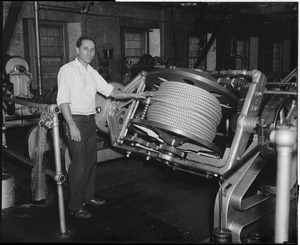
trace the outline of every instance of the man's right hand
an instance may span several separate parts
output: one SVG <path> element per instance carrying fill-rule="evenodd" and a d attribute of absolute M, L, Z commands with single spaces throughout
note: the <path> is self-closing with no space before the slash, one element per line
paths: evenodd
<path fill-rule="evenodd" d="M 81 140 L 81 135 L 79 130 L 76 125 L 77 124 L 71 124 L 73 125 L 69 125 L 70 131 L 70 136 L 72 140 L 76 142 L 80 142 Z"/>

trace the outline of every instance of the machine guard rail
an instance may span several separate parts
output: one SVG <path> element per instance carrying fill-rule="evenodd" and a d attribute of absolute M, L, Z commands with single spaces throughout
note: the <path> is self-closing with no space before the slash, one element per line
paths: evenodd
<path fill-rule="evenodd" d="M 51 124 L 50 124 L 53 129 L 53 141 L 55 160 L 55 173 L 54 177 L 51 173 L 51 177 L 53 177 L 56 182 L 57 186 L 58 200 L 59 212 L 60 230 L 62 236 L 66 236 L 68 233 L 66 229 L 65 218 L 64 204 L 63 187 L 62 185 L 65 180 L 65 177 L 62 172 L 61 161 L 60 146 L 59 142 L 60 138 L 59 133 L 59 122 L 58 115 L 60 111 L 59 107 L 55 104 L 40 104 L 19 99 L 7 97 L 1 98 L 5 101 L 11 102 L 43 110 L 47 113 L 51 113 L 53 116 Z M 19 157 L 18 160 L 24 160 L 24 157 Z M 8 148 L 6 153 L 12 153 Z M 3 116 L 3 122 L 5 122 Z M 2 145 L 2 149 L 4 148 Z"/>

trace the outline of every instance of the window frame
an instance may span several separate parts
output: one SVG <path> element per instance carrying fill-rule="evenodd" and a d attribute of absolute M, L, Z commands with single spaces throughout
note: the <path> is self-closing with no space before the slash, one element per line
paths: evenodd
<path fill-rule="evenodd" d="M 208 33 L 201 33 L 189 32 L 188 35 L 188 64 L 189 68 L 194 68 L 195 65 L 198 59 L 198 58 L 202 56 L 203 52 L 208 44 L 209 40 Z M 190 63 L 191 56 L 190 55 L 191 48 L 190 45 L 190 38 L 198 38 L 199 40 L 198 55 L 193 57 L 195 61 L 194 65 Z M 207 62 L 207 54 L 205 57 L 205 58 L 198 67 L 198 69 L 205 70 L 206 70 L 208 65 Z"/>
<path fill-rule="evenodd" d="M 282 72 L 283 68 L 283 40 L 279 40 L 281 41 L 277 41 L 273 42 L 272 59 L 272 71 L 275 72 Z M 276 44 L 277 46 L 277 51 L 276 48 Z M 279 55 L 276 55 L 277 54 Z M 279 62 L 276 62 L 277 61 Z"/>
<path fill-rule="evenodd" d="M 233 37 L 232 39 L 231 56 L 230 60 L 232 61 L 232 58 L 234 58 L 234 69 L 236 69 L 240 70 L 244 69 L 248 70 L 249 69 L 250 59 L 250 37 Z M 236 50 L 240 47 L 242 47 L 242 56 L 240 52 L 238 54 L 238 50 Z M 238 67 L 238 60 L 241 60 L 241 67 Z M 239 47 L 237 46 L 238 42 L 240 42 L 242 43 Z"/>
<path fill-rule="evenodd" d="M 126 32 L 131 32 L 144 33 L 145 35 L 146 42 L 145 47 L 145 54 L 149 54 L 149 33 L 150 29 L 148 28 L 138 28 L 134 27 L 122 26 L 121 29 L 121 58 L 125 60 L 129 63 L 129 60 L 127 60 L 126 51 Z M 133 58 L 138 61 L 139 59 L 142 55 L 140 56 L 130 56 L 130 58 L 128 59 L 132 60 Z"/>
<path fill-rule="evenodd" d="M 32 75 L 32 83 L 31 85 L 33 90 L 38 89 L 38 79 L 37 60 L 36 56 L 37 52 L 36 48 L 35 25 L 34 19 L 25 19 L 25 26 L 24 30 L 27 35 L 24 35 L 25 51 L 25 55 L 27 58 L 30 67 L 30 71 Z M 67 28 L 67 24 L 64 22 L 53 21 L 43 20 L 39 20 L 39 29 L 41 25 L 42 26 L 56 26 L 60 28 L 62 43 L 62 48 L 63 54 L 60 56 L 62 64 L 65 64 L 68 60 L 68 47 L 67 32 L 68 32 Z M 48 87 L 42 79 L 41 86 L 42 91 L 49 90 L 49 87 L 54 87 L 51 83 Z M 43 75 L 42 54 L 41 39 L 40 42 L 40 54 L 41 68 L 41 72 Z M 40 34 L 40 28 L 39 30 L 39 36 Z"/>

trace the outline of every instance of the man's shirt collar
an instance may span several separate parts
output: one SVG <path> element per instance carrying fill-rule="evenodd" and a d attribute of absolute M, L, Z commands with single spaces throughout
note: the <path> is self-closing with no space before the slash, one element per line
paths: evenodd
<path fill-rule="evenodd" d="M 80 62 L 77 56 L 75 59 L 76 66 L 77 65 L 79 67 L 81 67 L 85 69 L 85 68 Z M 85 70 L 90 71 L 91 67 L 88 63 L 87 69 Z"/>

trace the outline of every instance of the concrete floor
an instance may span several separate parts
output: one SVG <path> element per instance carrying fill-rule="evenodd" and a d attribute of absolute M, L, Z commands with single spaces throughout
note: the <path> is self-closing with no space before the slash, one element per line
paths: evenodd
<path fill-rule="evenodd" d="M 213 208 L 216 191 L 216 185 L 206 180 L 193 178 L 186 182 L 186 176 L 182 176 L 178 173 L 170 173 L 163 169 L 144 165 L 139 161 L 124 159 L 120 159 L 104 163 L 97 168 L 97 196 L 106 200 L 106 204 L 98 207 L 87 206 L 93 217 L 87 220 L 76 219 L 66 214 L 66 227 L 70 233 L 68 237 L 61 239 L 58 212 L 55 195 L 55 184 L 48 180 L 48 194 L 46 202 L 38 203 L 32 203 L 30 185 L 30 174 L 28 170 L 23 169 L 11 163 L 5 163 L 6 172 L 11 172 L 15 180 L 15 206 L 2 210 L 2 231 L 1 242 L 125 242 L 138 242 L 145 243 L 149 242 L 166 243 L 200 243 L 208 238 L 212 228 Z M 65 199 L 67 199 L 67 192 L 65 192 Z"/>
<path fill-rule="evenodd" d="M 218 184 L 216 180 L 208 180 L 198 176 L 172 170 L 158 162 L 152 161 L 148 162 L 144 160 L 132 157 L 130 158 L 121 158 L 101 163 L 97 167 L 97 191 L 96 195 L 106 200 L 106 204 L 96 207 L 87 205 L 87 209 L 94 215 L 89 219 L 77 219 L 65 214 L 65 224 L 67 232 L 63 235 L 60 225 L 56 184 L 52 178 L 47 177 L 47 184 L 48 192 L 46 200 L 39 202 L 34 202 L 32 198 L 31 183 L 31 168 L 11 158 L 2 158 L 2 171 L 14 177 L 14 193 L 15 201 L 13 206 L 2 210 L 1 237 L 1 243 L 26 242 L 31 243 L 94 243 L 198 243 L 211 243 L 210 238 L 213 227 L 213 212 L 215 199 L 218 189 Z M 26 128 L 22 129 L 7 130 L 7 144 L 20 153 L 26 154 Z M 68 196 L 67 187 L 64 184 L 64 204 L 66 209 Z M 54 162 L 48 161 L 49 167 L 54 169 Z M 297 239 L 293 235 L 292 242 Z"/>

